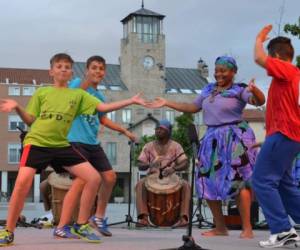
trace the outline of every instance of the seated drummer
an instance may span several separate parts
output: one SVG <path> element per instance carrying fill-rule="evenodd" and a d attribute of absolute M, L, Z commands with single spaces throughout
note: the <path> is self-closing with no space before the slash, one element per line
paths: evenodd
<path fill-rule="evenodd" d="M 148 170 L 148 175 L 150 175 L 159 172 L 159 168 L 163 168 L 171 162 L 171 164 L 162 171 L 162 175 L 165 177 L 170 175 L 178 171 L 182 171 L 188 168 L 188 161 L 187 157 L 184 153 L 182 146 L 178 143 L 170 139 L 172 130 L 172 127 L 169 121 L 165 120 L 160 120 L 158 125 L 155 130 L 156 139 L 146 144 L 143 148 L 141 153 L 138 158 L 138 164 L 139 170 Z M 150 225 L 148 218 L 149 217 L 149 213 L 147 205 L 147 196 L 145 184 L 145 178 L 143 178 L 136 184 L 136 203 L 139 226 L 146 226 Z M 190 195 L 190 186 L 184 179 L 182 182 L 180 211 L 180 219 L 172 226 L 175 227 L 186 226 L 188 222 L 188 218 Z M 181 154 L 183 154 L 173 162 L 171 161 Z"/>

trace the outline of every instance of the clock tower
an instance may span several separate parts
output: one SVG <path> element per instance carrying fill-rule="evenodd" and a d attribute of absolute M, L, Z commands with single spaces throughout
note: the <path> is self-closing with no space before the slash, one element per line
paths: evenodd
<path fill-rule="evenodd" d="M 164 78 L 165 80 L 165 37 L 162 30 L 163 26 L 163 20 L 165 16 L 144 8 L 144 4 L 142 4 L 142 8 L 130 14 L 120 21 L 123 23 L 123 37 L 121 41 L 121 54 L 120 58 L 121 78 L 130 91 L 137 92 L 142 92 L 148 96 L 154 96 L 163 94 L 166 88 Z"/>

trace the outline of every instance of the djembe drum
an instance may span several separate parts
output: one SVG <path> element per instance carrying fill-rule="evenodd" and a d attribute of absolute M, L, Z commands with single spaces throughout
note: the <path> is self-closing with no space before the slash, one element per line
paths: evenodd
<path fill-rule="evenodd" d="M 48 181 L 51 186 L 51 194 L 52 198 L 51 202 L 51 206 L 53 217 L 53 221 L 54 225 L 58 225 L 61 215 L 62 207 L 64 198 L 67 192 L 72 184 L 72 180 L 70 178 L 69 174 L 58 174 L 54 172 L 52 172 L 48 177 Z M 77 205 L 76 203 L 75 209 L 72 216 L 72 222 L 76 222 L 78 216 L 79 210 L 79 201 Z"/>
<path fill-rule="evenodd" d="M 169 176 L 160 179 L 158 173 L 147 176 L 145 181 L 145 185 L 147 192 L 147 203 L 149 211 L 149 216 L 150 220 L 154 225 L 161 226 L 171 226 L 177 222 L 179 218 L 180 214 L 181 192 L 182 186 L 181 181 L 177 175 L 173 174 Z"/>

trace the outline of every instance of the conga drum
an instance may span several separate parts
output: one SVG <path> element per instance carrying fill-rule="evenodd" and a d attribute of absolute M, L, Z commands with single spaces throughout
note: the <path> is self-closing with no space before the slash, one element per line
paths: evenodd
<path fill-rule="evenodd" d="M 169 176 L 160 179 L 158 173 L 147 176 L 145 181 L 145 185 L 147 192 L 147 203 L 149 211 L 149 216 L 150 220 L 154 225 L 161 226 L 171 226 L 177 222 L 179 218 L 180 214 L 181 190 L 182 185 L 181 181 L 177 175 L 173 174 Z"/>
<path fill-rule="evenodd" d="M 51 191 L 52 197 L 51 204 L 52 208 L 53 220 L 54 225 L 58 225 L 61 215 L 62 207 L 64 198 L 67 192 L 72 184 L 72 180 L 70 178 L 69 174 L 58 174 L 54 172 L 52 172 L 48 177 L 48 181 L 51 186 Z M 75 209 L 72 216 L 72 222 L 76 222 L 78 216 L 79 208 L 79 201 L 77 205 L 76 203 Z"/>

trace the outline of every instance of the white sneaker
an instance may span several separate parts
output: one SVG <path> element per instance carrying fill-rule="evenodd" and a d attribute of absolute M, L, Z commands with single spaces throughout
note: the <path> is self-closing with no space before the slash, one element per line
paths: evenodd
<path fill-rule="evenodd" d="M 291 227 L 290 231 L 271 235 L 268 240 L 259 242 L 259 245 L 264 248 L 276 248 L 288 245 L 291 246 L 297 247 L 297 243 L 300 244 L 300 238 L 295 229 Z"/>

